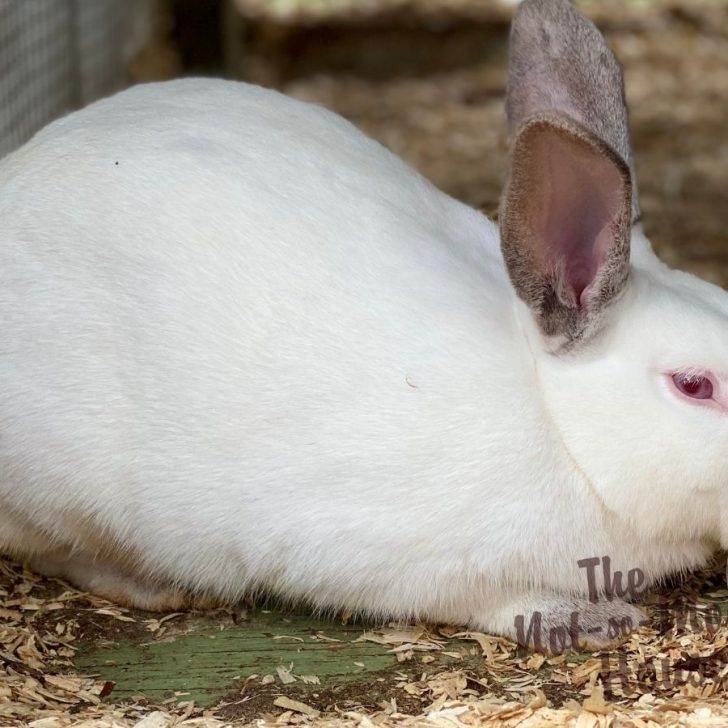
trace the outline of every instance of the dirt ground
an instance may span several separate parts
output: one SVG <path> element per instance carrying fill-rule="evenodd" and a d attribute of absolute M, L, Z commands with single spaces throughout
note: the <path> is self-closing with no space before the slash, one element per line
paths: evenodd
<path fill-rule="evenodd" d="M 115 726 L 213 726 L 259 719 L 261 724 L 423 725 L 580 726 L 728 725 L 728 701 L 723 697 L 728 676 L 728 593 L 721 559 L 709 570 L 666 585 L 651 596 L 652 624 L 612 653 L 551 659 L 523 655 L 504 641 L 440 626 L 341 625 L 341 619 L 300 621 L 287 612 L 224 612 L 170 617 L 128 611 L 3 562 L 0 577 L 0 725 L 57 728 L 71 724 L 99 728 Z M 396 152 L 448 193 L 494 215 L 508 159 L 503 108 L 508 10 L 490 11 L 484 3 L 393 0 L 386 12 L 375 1 L 361 4 L 355 18 L 321 11 L 294 17 L 284 9 L 272 19 L 262 2 L 239 0 L 253 18 L 247 27 L 245 67 L 248 78 L 338 111 Z M 645 229 L 664 260 L 728 287 L 728 132 L 728 3 L 695 1 L 615 2 L 596 0 L 580 4 L 605 30 L 625 70 Z M 221 653 L 200 645 L 199 634 L 210 640 L 219 632 L 226 639 L 252 640 L 269 657 L 246 672 L 237 661 L 223 670 Z M 169 75 L 185 65 L 177 28 L 135 72 L 138 79 Z M 341 643 L 356 677 L 347 683 L 335 670 L 327 683 L 324 662 L 315 662 L 329 639 Z M 288 666 L 285 645 L 299 645 L 322 673 L 307 675 Z M 200 668 L 200 686 L 184 682 L 193 660 L 202 653 L 213 656 Z M 223 73 L 224 68 L 210 51 L 205 71 Z M 208 706 L 197 696 L 201 687 L 216 697 Z M 162 663 L 162 689 L 153 681 Z M 364 652 L 356 641 L 368 633 Z M 712 627 L 705 615 L 719 615 Z"/>

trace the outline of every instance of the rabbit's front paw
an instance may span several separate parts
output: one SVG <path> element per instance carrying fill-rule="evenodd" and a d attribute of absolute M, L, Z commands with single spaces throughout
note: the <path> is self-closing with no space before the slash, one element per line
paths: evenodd
<path fill-rule="evenodd" d="M 609 648 L 619 643 L 649 621 L 645 612 L 638 607 L 618 599 L 611 602 L 604 601 L 594 604 L 588 601 L 577 605 L 578 619 L 577 646 L 569 646 L 578 651 L 595 651 Z"/>
<path fill-rule="evenodd" d="M 511 603 L 509 607 L 496 610 L 478 620 L 480 627 L 486 630 L 503 634 L 517 642 L 519 646 L 530 650 L 552 654 L 560 654 L 566 651 L 580 652 L 601 650 L 617 644 L 648 621 L 644 610 L 618 599 L 598 601 L 594 603 L 586 599 L 568 597 L 562 599 L 551 595 L 542 597 L 529 597 L 520 602 Z"/>

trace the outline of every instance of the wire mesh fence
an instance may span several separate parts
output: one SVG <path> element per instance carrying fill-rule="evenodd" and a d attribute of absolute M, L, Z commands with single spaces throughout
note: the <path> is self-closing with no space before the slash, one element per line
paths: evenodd
<path fill-rule="evenodd" d="M 148 31 L 152 0 L 0 0 L 0 156 L 13 150 L 51 120 L 122 87 L 126 79 L 126 64 L 144 42 Z"/>

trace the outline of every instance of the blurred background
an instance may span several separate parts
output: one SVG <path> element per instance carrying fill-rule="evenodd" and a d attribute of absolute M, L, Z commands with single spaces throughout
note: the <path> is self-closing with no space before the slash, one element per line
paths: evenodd
<path fill-rule="evenodd" d="M 255 82 L 334 109 L 405 158 L 442 189 L 494 216 L 507 160 L 503 103 L 508 25 L 517 0 L 0 0 L 0 156 L 13 150 L 52 119 L 130 84 L 194 75 L 219 76 Z M 669 263 L 728 287 L 728 0 L 583 0 L 576 4 L 604 30 L 624 67 L 645 226 L 659 254 Z"/>

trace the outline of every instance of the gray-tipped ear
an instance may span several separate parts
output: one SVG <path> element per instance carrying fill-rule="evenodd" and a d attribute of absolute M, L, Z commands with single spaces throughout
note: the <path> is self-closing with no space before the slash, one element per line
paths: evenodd
<path fill-rule="evenodd" d="M 638 213 L 622 74 L 619 65 L 596 26 L 579 14 L 568 0 L 524 0 L 512 23 L 507 101 L 509 128 L 513 142 L 511 169 L 501 207 L 501 244 L 511 280 L 519 296 L 531 307 L 543 332 L 567 345 L 586 338 L 597 326 L 601 314 L 622 289 L 628 277 L 630 228 Z"/>

